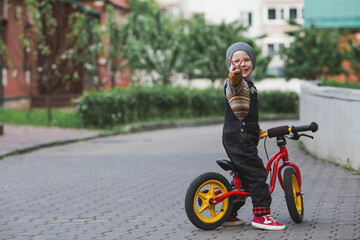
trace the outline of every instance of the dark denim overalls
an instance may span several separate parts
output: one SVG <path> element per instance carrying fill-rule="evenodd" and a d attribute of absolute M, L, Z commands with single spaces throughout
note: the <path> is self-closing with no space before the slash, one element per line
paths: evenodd
<path fill-rule="evenodd" d="M 223 130 L 223 144 L 227 154 L 231 161 L 235 163 L 244 189 L 251 193 L 253 207 L 269 207 L 271 203 L 271 195 L 269 191 L 269 187 L 266 183 L 267 173 L 262 160 L 258 155 L 257 147 L 259 140 L 258 108 L 257 92 L 253 82 L 247 81 L 250 91 L 250 107 L 249 112 L 245 118 L 241 121 L 236 117 L 227 100 L 226 103 L 225 120 Z"/>

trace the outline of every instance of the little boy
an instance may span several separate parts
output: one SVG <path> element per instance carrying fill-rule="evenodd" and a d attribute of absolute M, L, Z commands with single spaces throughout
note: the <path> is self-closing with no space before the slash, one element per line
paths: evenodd
<path fill-rule="evenodd" d="M 258 154 L 257 146 L 259 141 L 259 135 L 261 132 L 258 122 L 258 108 L 257 91 L 250 77 L 256 65 L 256 57 L 252 47 L 243 42 L 238 42 L 233 44 L 227 49 L 226 56 L 226 63 L 229 70 L 229 77 L 225 84 L 225 94 L 227 98 L 223 131 L 223 144 L 227 154 L 231 161 L 236 165 L 243 187 L 251 193 L 254 217 L 252 223 L 253 227 L 270 230 L 281 230 L 285 229 L 285 225 L 279 223 L 271 217 L 270 213 L 271 197 L 268 184 L 266 183 L 267 173 L 263 163 Z M 242 225 L 244 222 L 237 218 L 237 211 L 243 204 L 239 205 L 235 204 L 231 216 L 224 224 L 224 226 Z"/>

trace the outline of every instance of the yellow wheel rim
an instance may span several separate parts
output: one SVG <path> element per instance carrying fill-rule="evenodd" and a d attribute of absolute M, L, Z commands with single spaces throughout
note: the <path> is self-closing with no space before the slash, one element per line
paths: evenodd
<path fill-rule="evenodd" d="M 297 179 L 295 175 L 292 175 L 292 184 L 294 199 L 296 207 L 297 210 L 300 215 L 302 212 L 302 206 L 301 195 Z"/>
<path fill-rule="evenodd" d="M 200 220 L 207 223 L 212 223 L 217 221 L 221 219 L 224 215 L 228 207 L 229 199 L 226 199 L 214 206 L 210 204 L 210 200 L 215 198 L 226 193 L 227 193 L 227 189 L 220 181 L 214 180 L 208 180 L 201 185 L 197 190 L 194 196 L 194 201 L 193 201 L 195 213 Z M 215 192 L 220 190 L 220 194 L 215 195 Z"/>

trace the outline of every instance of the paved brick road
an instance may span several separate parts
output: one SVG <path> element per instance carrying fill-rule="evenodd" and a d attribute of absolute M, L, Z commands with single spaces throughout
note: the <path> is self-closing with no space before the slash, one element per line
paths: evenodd
<path fill-rule="evenodd" d="M 287 230 L 276 232 L 257 230 L 251 226 L 251 202 L 250 198 L 239 215 L 247 225 L 234 228 L 221 228 L 211 231 L 199 230 L 189 222 L 184 211 L 184 196 L 189 183 L 198 175 L 207 171 L 217 171 L 229 176 L 216 165 L 215 159 L 226 156 L 221 144 L 221 125 L 201 127 L 170 129 L 104 138 L 44 149 L 22 155 L 7 157 L 0 161 L 0 239 L 183 239 L 345 239 L 360 239 L 360 177 L 341 168 L 315 160 L 298 150 L 296 142 L 289 141 L 290 158 L 302 168 L 305 214 L 303 223 L 295 224 L 291 221 L 280 185 L 277 186 L 273 195 L 273 215 L 281 222 L 287 225 Z M 272 126 L 296 123 L 297 122 L 266 122 L 261 126 L 265 129 Z M 269 152 L 274 152 L 276 148 L 272 139 L 267 141 Z M 265 156 L 260 142 L 260 156 Z"/>

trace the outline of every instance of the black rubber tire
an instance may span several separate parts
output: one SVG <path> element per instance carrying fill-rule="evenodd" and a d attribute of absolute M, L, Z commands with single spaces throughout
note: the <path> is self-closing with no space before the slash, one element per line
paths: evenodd
<path fill-rule="evenodd" d="M 186 213 L 188 217 L 192 224 L 201 229 L 207 230 L 211 230 L 216 228 L 222 225 L 226 221 L 230 214 L 233 206 L 233 202 L 231 198 L 227 198 L 222 202 L 217 204 L 213 209 L 215 216 L 210 212 L 212 211 L 206 209 L 200 213 L 199 210 L 202 204 L 203 203 L 210 208 L 213 207 L 209 204 L 208 204 L 211 199 L 207 200 L 203 200 L 199 201 L 199 193 L 205 193 L 209 198 L 212 193 L 209 189 L 204 189 L 212 185 L 214 185 L 213 187 L 221 190 L 221 194 L 216 196 L 219 196 L 228 192 L 231 191 L 231 187 L 228 181 L 225 177 L 218 173 L 212 172 L 207 172 L 197 177 L 190 185 L 187 190 L 185 198 L 185 207 Z M 202 213 L 206 213 L 212 215 L 209 217 L 203 216 Z"/>
<path fill-rule="evenodd" d="M 291 167 L 289 167 L 285 169 L 284 174 L 284 188 L 286 201 L 288 209 L 289 212 L 292 219 L 295 223 L 301 223 L 303 219 L 304 213 L 303 197 L 299 189 L 298 180 L 295 169 Z"/>

